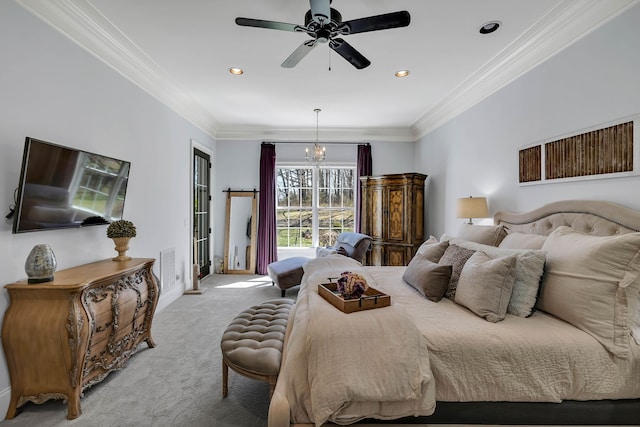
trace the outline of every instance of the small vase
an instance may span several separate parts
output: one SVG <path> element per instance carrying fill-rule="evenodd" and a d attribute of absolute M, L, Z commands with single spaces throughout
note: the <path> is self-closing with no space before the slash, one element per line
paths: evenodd
<path fill-rule="evenodd" d="M 28 283 L 42 283 L 52 281 L 54 277 L 53 275 L 57 267 L 57 262 L 54 253 L 49 245 L 45 244 L 37 244 L 30 252 L 25 262 L 25 271 L 28 277 Z"/>
<path fill-rule="evenodd" d="M 117 237 L 112 239 L 115 245 L 115 249 L 118 253 L 118 257 L 112 258 L 113 261 L 124 261 L 129 260 L 132 258 L 126 255 L 126 252 L 129 248 L 129 242 L 132 237 Z"/>

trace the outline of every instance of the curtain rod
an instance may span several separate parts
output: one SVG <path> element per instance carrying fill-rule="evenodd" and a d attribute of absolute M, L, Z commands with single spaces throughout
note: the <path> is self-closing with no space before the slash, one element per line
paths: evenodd
<path fill-rule="evenodd" d="M 277 141 L 279 142 L 273 141 L 263 141 L 262 144 L 304 144 L 317 143 L 321 145 L 371 145 L 367 142 L 339 142 L 333 141 L 335 142 L 309 141 Z"/>

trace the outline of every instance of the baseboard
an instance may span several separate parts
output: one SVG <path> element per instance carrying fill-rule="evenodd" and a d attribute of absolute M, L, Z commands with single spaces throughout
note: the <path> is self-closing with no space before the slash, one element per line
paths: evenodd
<path fill-rule="evenodd" d="M 6 414 L 8 408 L 10 403 L 11 395 L 11 388 L 10 386 L 0 391 L 0 414 Z M 2 415 L 0 419 L 4 419 L 4 416 Z"/>
<path fill-rule="evenodd" d="M 174 286 L 168 291 L 163 292 L 160 296 L 156 309 L 156 313 L 161 311 L 179 298 L 183 294 L 184 290 L 184 283 L 176 283 L 177 286 Z"/>

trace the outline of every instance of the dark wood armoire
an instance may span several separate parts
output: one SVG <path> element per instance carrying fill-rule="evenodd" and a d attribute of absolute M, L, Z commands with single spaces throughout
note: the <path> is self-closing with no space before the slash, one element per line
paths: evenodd
<path fill-rule="evenodd" d="M 402 173 L 385 175 L 373 177 L 361 177 L 362 197 L 361 232 L 372 237 L 371 249 L 368 253 L 366 259 L 366 265 L 383 265 L 400 266 L 407 265 L 425 238 L 424 223 L 424 192 L 426 175 L 417 173 Z"/>

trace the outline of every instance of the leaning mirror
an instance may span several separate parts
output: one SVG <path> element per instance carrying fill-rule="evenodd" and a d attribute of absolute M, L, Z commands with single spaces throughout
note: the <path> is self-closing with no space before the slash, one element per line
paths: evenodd
<path fill-rule="evenodd" d="M 224 259 L 225 273 L 232 274 L 254 274 L 256 261 L 256 235 L 257 191 L 233 191 L 229 189 L 224 191 L 227 193 L 226 210 L 225 248 Z"/>

